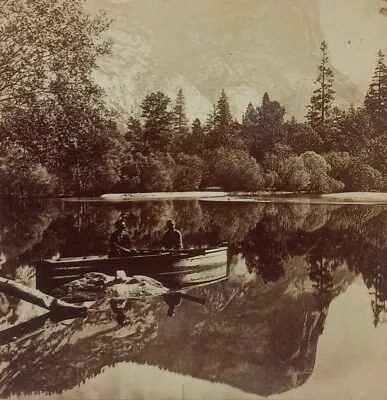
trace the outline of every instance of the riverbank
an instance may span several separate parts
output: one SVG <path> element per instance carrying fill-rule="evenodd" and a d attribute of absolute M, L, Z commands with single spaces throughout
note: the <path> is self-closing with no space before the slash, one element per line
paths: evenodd
<path fill-rule="evenodd" d="M 123 193 L 119 194 L 115 193 L 109 194 L 104 194 L 99 197 L 106 201 L 132 201 L 165 200 L 169 200 L 190 199 L 188 200 L 211 198 L 218 198 L 227 196 L 230 193 L 221 191 L 193 191 L 189 192 L 163 192 L 141 193 Z"/>
<path fill-rule="evenodd" d="M 236 203 L 243 202 L 272 203 L 299 203 L 322 204 L 364 204 L 387 205 L 387 193 L 363 192 L 350 192 L 326 194 L 288 193 L 290 192 L 282 193 L 277 192 L 269 193 L 266 192 L 253 194 L 249 193 L 244 194 L 240 193 L 236 194 L 231 194 L 217 198 L 204 198 L 199 200 L 204 201 L 211 201 L 232 202 Z"/>
<path fill-rule="evenodd" d="M 114 193 L 104 194 L 99 197 L 87 198 L 61 198 L 62 201 L 75 202 L 81 201 L 92 202 L 123 202 L 177 200 L 192 200 L 224 202 L 257 202 L 261 203 L 276 202 L 286 203 L 337 204 L 387 204 L 387 193 L 365 192 L 349 192 L 325 194 L 317 194 L 286 192 L 271 192 L 267 191 L 259 192 L 238 192 L 210 191 L 192 191 L 190 192 L 162 192 L 140 193 Z"/>

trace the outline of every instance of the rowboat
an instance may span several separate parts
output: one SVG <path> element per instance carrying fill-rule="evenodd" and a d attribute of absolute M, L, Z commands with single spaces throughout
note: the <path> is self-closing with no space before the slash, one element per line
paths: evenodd
<path fill-rule="evenodd" d="M 106 274 L 114 275 L 119 270 L 123 270 L 128 275 L 142 275 L 151 277 L 159 281 L 169 288 L 175 288 L 212 282 L 228 278 L 228 252 L 226 246 L 217 247 L 202 249 L 162 250 L 143 250 L 138 253 L 123 257 L 110 257 L 106 255 L 101 255 L 40 260 L 35 263 L 37 287 L 46 291 L 79 278 L 88 272 L 102 272 Z"/>

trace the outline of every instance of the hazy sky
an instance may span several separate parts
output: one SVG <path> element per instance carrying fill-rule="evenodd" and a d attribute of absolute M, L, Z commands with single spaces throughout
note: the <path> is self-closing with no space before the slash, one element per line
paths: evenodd
<path fill-rule="evenodd" d="M 369 84 L 376 63 L 377 53 L 379 49 L 385 50 L 387 47 L 387 17 L 380 14 L 379 11 L 382 2 L 378 0 L 319 0 L 321 24 L 327 41 L 331 56 L 332 63 L 358 85 L 364 91 Z"/>

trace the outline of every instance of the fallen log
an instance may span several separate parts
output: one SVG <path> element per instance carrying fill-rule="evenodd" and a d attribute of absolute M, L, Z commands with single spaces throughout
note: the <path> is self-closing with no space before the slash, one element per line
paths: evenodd
<path fill-rule="evenodd" d="M 12 280 L 0 277 L 0 292 L 8 295 L 28 302 L 49 310 L 54 313 L 59 311 L 63 317 L 63 315 L 84 315 L 87 311 L 87 307 L 71 304 L 44 293 L 36 289 L 31 288 Z"/>

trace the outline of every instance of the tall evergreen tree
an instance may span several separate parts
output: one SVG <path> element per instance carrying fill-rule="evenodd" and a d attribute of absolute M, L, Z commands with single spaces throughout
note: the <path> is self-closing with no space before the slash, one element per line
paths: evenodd
<path fill-rule="evenodd" d="M 309 108 L 306 118 L 310 125 L 315 128 L 325 123 L 329 117 L 332 106 L 335 96 L 335 92 L 333 88 L 334 77 L 333 72 L 329 65 L 328 49 L 325 41 L 323 41 L 320 48 L 322 55 L 321 62 L 318 68 L 318 73 L 316 81 L 317 88 L 313 92 L 308 108 Z"/>
<path fill-rule="evenodd" d="M 175 104 L 173 108 L 173 126 L 176 133 L 181 134 L 187 133 L 188 129 L 188 120 L 186 114 L 185 96 L 182 89 L 179 89 L 176 97 Z"/>
<path fill-rule="evenodd" d="M 214 129 L 215 125 L 216 106 L 216 104 L 213 104 L 212 106 L 212 110 L 208 113 L 204 128 L 207 133 L 208 133 Z"/>
<path fill-rule="evenodd" d="M 253 139 L 258 129 L 258 123 L 259 119 L 258 116 L 258 112 L 256 108 L 252 103 L 249 103 L 243 116 L 242 117 L 242 124 L 241 128 L 242 130 L 242 134 L 249 147 L 251 152 L 251 148 L 253 141 Z"/>
<path fill-rule="evenodd" d="M 144 120 L 143 129 L 143 135 L 144 145 L 147 152 L 157 151 L 168 152 L 171 148 L 173 136 L 172 126 L 173 116 L 172 112 L 169 110 L 170 98 L 160 91 L 146 96 L 141 105 L 142 112 L 141 116 Z"/>
<path fill-rule="evenodd" d="M 182 149 L 183 152 L 190 155 L 202 155 L 203 151 L 205 147 L 206 139 L 206 133 L 205 133 L 200 121 L 197 117 L 193 122 L 191 128 L 191 132 L 187 134 L 184 138 Z"/>
<path fill-rule="evenodd" d="M 367 113 L 370 117 L 375 127 L 379 131 L 387 129 L 387 68 L 385 62 L 385 57 L 381 50 L 378 53 L 378 57 L 372 81 L 365 98 L 364 105 Z"/>
<path fill-rule="evenodd" d="M 233 119 L 230 109 L 229 100 L 224 90 L 222 90 L 220 97 L 214 109 L 213 114 L 210 114 L 207 123 L 209 130 L 208 141 L 209 139 L 208 145 L 210 149 L 218 148 L 222 146 L 230 147 L 233 141 L 235 125 Z"/>
<path fill-rule="evenodd" d="M 222 130 L 227 130 L 231 126 L 233 122 L 233 118 L 230 109 L 229 100 L 224 90 L 222 90 L 221 95 L 217 103 L 215 112 L 214 121 L 215 129 Z"/>

